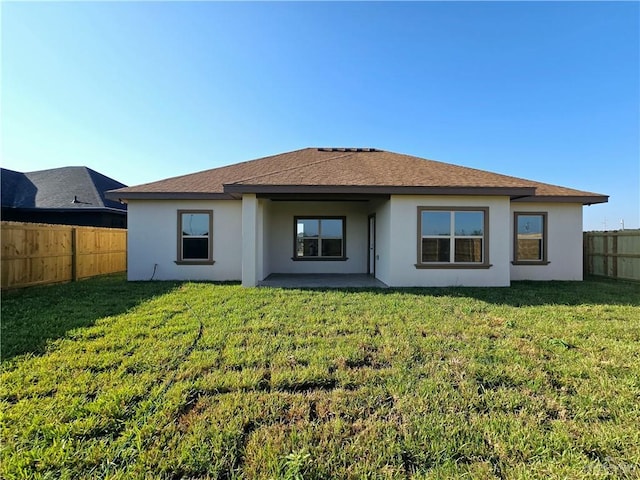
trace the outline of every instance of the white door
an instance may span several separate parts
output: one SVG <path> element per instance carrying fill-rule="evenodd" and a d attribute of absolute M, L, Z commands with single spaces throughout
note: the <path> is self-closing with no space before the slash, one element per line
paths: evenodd
<path fill-rule="evenodd" d="M 375 276 L 375 254 L 376 256 L 375 247 L 375 215 L 370 215 L 369 217 L 368 246 L 369 250 L 368 255 L 368 273 Z"/>

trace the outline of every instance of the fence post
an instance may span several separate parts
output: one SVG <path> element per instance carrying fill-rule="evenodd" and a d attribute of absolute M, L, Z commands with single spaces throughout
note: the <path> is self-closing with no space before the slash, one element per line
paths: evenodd
<path fill-rule="evenodd" d="M 585 278 L 588 274 L 588 239 L 587 232 L 583 232 L 583 277 L 582 275 L 583 281 Z"/>
<path fill-rule="evenodd" d="M 605 232 L 603 238 L 604 239 L 603 244 L 603 266 L 604 276 L 609 276 L 609 237 L 608 232 Z"/>
<path fill-rule="evenodd" d="M 596 244 L 595 239 L 598 238 L 594 235 L 593 234 L 590 238 L 591 244 L 591 251 L 590 249 L 591 255 L 590 264 L 591 272 L 596 275 L 596 258 L 597 258 L 596 254 L 601 252 L 599 251 L 601 250 L 596 249 Z"/>
<path fill-rule="evenodd" d="M 71 244 L 72 248 L 72 281 L 77 281 L 78 279 L 78 231 L 76 228 L 72 228 L 72 239 Z"/>

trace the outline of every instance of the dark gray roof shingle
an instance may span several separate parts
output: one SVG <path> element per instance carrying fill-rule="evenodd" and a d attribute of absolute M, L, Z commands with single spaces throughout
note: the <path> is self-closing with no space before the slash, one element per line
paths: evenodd
<path fill-rule="evenodd" d="M 99 173 L 87 167 L 63 167 L 52 169 L 23 173 L 1 168 L 2 201 L 2 207 L 23 208 L 60 209 L 105 208 L 109 209 L 126 210 L 126 206 L 105 197 L 105 191 L 126 187 L 122 183 Z"/>

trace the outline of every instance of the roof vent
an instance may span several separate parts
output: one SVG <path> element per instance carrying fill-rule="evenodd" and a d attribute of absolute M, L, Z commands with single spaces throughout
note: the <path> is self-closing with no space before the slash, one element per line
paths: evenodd
<path fill-rule="evenodd" d="M 74 197 L 72 201 L 70 202 L 73 204 L 82 204 L 89 205 L 92 203 L 88 202 L 80 201 L 77 196 L 78 195 L 74 195 Z"/>
<path fill-rule="evenodd" d="M 325 147 L 323 148 L 319 148 L 316 150 L 323 152 L 378 152 L 381 151 L 374 148 L 356 148 L 334 147 Z"/>

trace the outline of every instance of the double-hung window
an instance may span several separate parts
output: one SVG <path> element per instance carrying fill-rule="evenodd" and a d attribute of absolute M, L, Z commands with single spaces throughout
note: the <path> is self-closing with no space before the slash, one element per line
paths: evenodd
<path fill-rule="evenodd" d="M 294 217 L 294 260 L 346 260 L 345 248 L 346 230 L 346 217 Z"/>
<path fill-rule="evenodd" d="M 480 208 L 418 207 L 418 261 L 416 266 L 420 268 L 475 267 L 488 267 L 488 208 Z"/>
<path fill-rule="evenodd" d="M 514 264 L 547 264 L 547 216 L 546 212 L 514 212 Z"/>
<path fill-rule="evenodd" d="M 210 210 L 178 210 L 178 242 L 177 263 L 186 264 L 213 264 L 212 251 L 212 242 L 213 212 Z"/>

